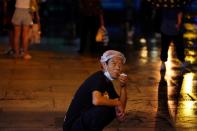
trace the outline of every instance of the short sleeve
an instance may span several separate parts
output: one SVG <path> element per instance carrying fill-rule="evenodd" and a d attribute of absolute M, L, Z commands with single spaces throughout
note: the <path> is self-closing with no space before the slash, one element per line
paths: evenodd
<path fill-rule="evenodd" d="M 103 72 L 98 72 L 89 79 L 88 80 L 88 86 L 91 92 L 95 91 L 99 91 L 99 92 L 103 93 L 107 92 L 109 96 L 109 98 L 114 99 L 114 98 L 118 98 L 119 97 L 115 90 L 112 82 L 108 80 L 107 79 L 104 75 Z"/>
<path fill-rule="evenodd" d="M 92 82 L 91 83 L 91 92 L 96 91 L 100 91 L 98 92 L 104 93 L 105 91 L 105 85 L 101 77 L 97 77 L 99 78 L 94 78 Z"/>

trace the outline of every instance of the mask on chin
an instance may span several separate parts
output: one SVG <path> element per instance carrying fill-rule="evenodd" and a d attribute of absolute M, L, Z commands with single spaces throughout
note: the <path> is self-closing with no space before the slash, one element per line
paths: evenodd
<path fill-rule="evenodd" d="M 113 79 L 108 71 L 105 71 L 104 74 L 109 80 L 113 81 L 115 79 Z"/>

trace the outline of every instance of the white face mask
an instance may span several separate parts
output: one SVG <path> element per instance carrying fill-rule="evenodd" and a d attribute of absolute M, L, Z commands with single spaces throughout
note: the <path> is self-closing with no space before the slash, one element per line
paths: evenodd
<path fill-rule="evenodd" d="M 108 71 L 105 71 L 104 74 L 109 80 L 113 81 L 115 79 L 113 79 Z"/>

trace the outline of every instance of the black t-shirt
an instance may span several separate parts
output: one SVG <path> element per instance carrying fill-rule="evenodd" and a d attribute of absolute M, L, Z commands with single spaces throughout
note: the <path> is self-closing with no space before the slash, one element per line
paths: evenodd
<path fill-rule="evenodd" d="M 113 85 L 111 81 L 107 79 L 107 78 L 102 71 L 98 71 L 92 75 L 86 80 L 84 82 L 77 91 L 73 98 L 66 115 L 66 119 L 65 122 L 70 125 L 73 121 L 81 115 L 81 113 L 85 112 L 86 111 L 92 107 L 94 107 L 94 105 L 92 103 L 92 92 L 94 91 L 98 91 L 102 93 L 106 93 L 107 92 L 109 96 L 109 98 L 114 99 L 119 97 L 115 90 Z"/>

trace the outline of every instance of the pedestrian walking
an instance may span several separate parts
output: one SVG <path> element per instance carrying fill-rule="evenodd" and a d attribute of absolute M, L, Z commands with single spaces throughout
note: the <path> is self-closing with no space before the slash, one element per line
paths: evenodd
<path fill-rule="evenodd" d="M 182 65 L 180 65 L 184 68 L 188 65 L 186 61 L 185 63 L 184 45 L 183 40 L 183 32 L 181 32 L 181 28 L 183 23 L 182 22 L 183 12 L 180 10 L 182 9 L 174 8 L 164 8 L 162 11 L 161 31 L 161 51 L 160 58 L 162 62 L 161 67 L 161 71 L 165 71 L 166 69 L 165 62 L 167 61 L 168 55 L 168 50 L 171 43 L 172 41 L 174 45 L 175 46 L 177 58 L 182 62 Z"/>

